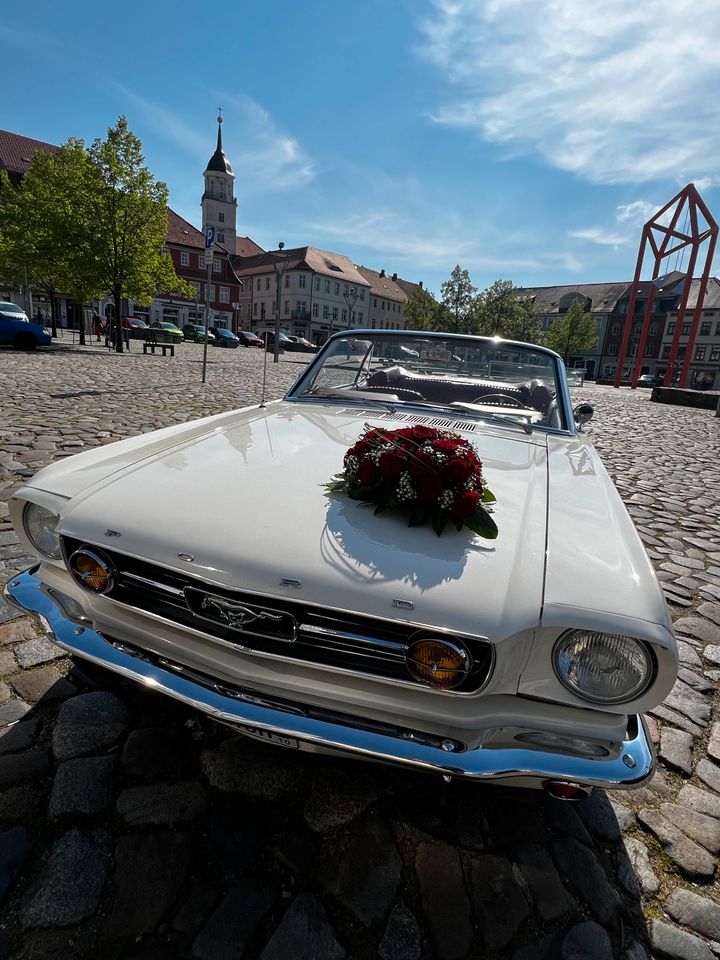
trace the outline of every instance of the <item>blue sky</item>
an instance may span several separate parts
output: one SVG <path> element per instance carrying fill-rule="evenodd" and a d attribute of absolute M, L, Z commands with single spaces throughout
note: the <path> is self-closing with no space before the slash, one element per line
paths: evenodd
<path fill-rule="evenodd" d="M 143 143 L 148 166 L 169 185 L 173 209 L 199 226 L 203 169 L 215 146 L 217 105 L 224 107 L 223 141 L 236 175 L 238 230 L 265 246 L 310 244 L 348 254 L 358 263 L 420 281 L 436 292 L 458 262 L 481 290 L 500 276 L 525 286 L 631 279 L 643 223 L 687 182 L 694 180 L 714 216 L 720 219 L 720 5 L 713 0 L 655 0 L 651 2 L 565 0 L 315 0 L 214 4 L 127 0 L 121 4 L 35 0 L 31 5 L 13 5 L 0 24 L 4 60 L 0 99 L 0 127 L 57 144 L 75 135 L 89 143 L 124 113 Z"/>

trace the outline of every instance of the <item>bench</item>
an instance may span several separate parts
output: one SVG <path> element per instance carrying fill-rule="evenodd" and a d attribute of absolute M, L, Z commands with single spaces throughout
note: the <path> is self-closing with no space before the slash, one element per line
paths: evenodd
<path fill-rule="evenodd" d="M 143 345 L 143 353 L 147 354 L 149 350 L 154 356 L 156 348 L 161 350 L 164 357 L 168 351 L 174 357 L 175 346 L 173 343 L 161 342 L 158 341 L 158 331 L 153 328 L 149 328 L 145 333 L 145 341 Z"/>

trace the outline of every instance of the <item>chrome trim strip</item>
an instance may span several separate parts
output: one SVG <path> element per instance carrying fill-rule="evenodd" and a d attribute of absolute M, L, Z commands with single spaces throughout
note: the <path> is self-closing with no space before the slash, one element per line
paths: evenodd
<path fill-rule="evenodd" d="M 310 624 L 302 623 L 299 628 L 300 634 L 307 633 L 321 637 L 334 638 L 373 646 L 404 655 L 407 645 L 399 642 L 382 639 L 329 628 L 321 627 Z"/>
<path fill-rule="evenodd" d="M 170 594 L 184 600 L 184 591 L 180 589 L 172 587 L 139 575 L 130 573 L 126 570 L 118 569 L 118 574 L 120 581 L 124 578 L 138 582 L 156 589 Z"/>
<path fill-rule="evenodd" d="M 164 693 L 242 731 L 243 727 L 271 732 L 298 740 L 300 746 L 318 746 L 380 761 L 396 763 L 417 769 L 476 780 L 561 780 L 613 789 L 640 785 L 651 776 L 654 766 L 653 748 L 642 718 L 629 717 L 629 732 L 620 752 L 614 757 L 599 759 L 580 758 L 521 748 L 492 749 L 480 747 L 455 753 L 412 740 L 362 728 L 363 720 L 340 717 L 333 721 L 283 710 L 276 706 L 268 706 L 249 692 L 247 698 L 240 699 L 221 692 L 223 688 L 209 689 L 173 670 L 134 656 L 93 630 L 80 627 L 67 619 L 35 574 L 36 567 L 12 579 L 3 592 L 5 597 L 22 611 L 36 615 L 57 644 L 64 649 Z"/>

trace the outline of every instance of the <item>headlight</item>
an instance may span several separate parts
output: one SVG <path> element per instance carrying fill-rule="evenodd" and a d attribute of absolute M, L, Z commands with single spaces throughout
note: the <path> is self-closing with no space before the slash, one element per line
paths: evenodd
<path fill-rule="evenodd" d="M 103 594 L 111 590 L 116 583 L 117 577 L 114 566 L 98 551 L 92 550 L 84 547 L 74 552 L 69 559 L 68 566 L 75 580 L 84 588 L 92 592 Z"/>
<path fill-rule="evenodd" d="M 408 649 L 406 663 L 407 669 L 416 680 L 442 689 L 451 689 L 462 683 L 469 671 L 471 663 L 468 653 L 458 644 L 439 639 L 421 639 L 414 642 Z"/>
<path fill-rule="evenodd" d="M 590 701 L 609 704 L 629 701 L 640 695 L 650 683 L 653 673 L 653 660 L 649 650 L 645 644 L 628 636 L 581 630 L 571 630 L 561 636 L 555 645 L 553 653 L 553 666 L 558 677 L 565 686 L 578 695 Z"/>
<path fill-rule="evenodd" d="M 26 534 L 37 551 L 44 556 L 58 560 L 61 556 L 60 540 L 55 531 L 59 518 L 58 514 L 44 507 L 34 503 L 28 503 L 25 507 L 23 515 L 23 524 Z"/>

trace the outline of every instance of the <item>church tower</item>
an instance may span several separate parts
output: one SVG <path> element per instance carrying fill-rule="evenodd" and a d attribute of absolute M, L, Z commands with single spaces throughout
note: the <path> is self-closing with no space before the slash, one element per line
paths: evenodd
<path fill-rule="evenodd" d="M 233 192 L 234 177 L 231 166 L 224 154 L 222 144 L 222 111 L 219 107 L 217 142 L 216 150 L 210 159 L 204 174 L 205 187 L 201 202 L 203 233 L 209 225 L 215 226 L 215 238 L 217 243 L 224 247 L 233 255 L 236 251 L 236 226 L 237 202 Z"/>

